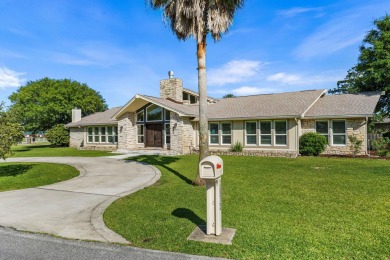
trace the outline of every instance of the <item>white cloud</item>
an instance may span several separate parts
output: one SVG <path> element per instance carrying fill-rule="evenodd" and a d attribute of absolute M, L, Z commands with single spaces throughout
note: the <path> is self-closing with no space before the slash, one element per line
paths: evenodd
<path fill-rule="evenodd" d="M 278 15 L 289 18 L 294 17 L 303 13 L 311 12 L 315 12 L 322 11 L 323 9 L 322 7 L 312 8 L 295 7 L 293 8 L 287 9 L 278 11 Z"/>
<path fill-rule="evenodd" d="M 361 43 L 366 33 L 372 26 L 373 17 L 382 17 L 384 10 L 390 9 L 390 2 L 380 1 L 371 1 L 357 7 L 346 11 L 333 13 L 333 16 L 328 19 L 328 22 L 319 27 L 313 34 L 304 39 L 302 43 L 297 47 L 293 53 L 295 57 L 301 59 L 301 58 L 306 59 L 318 56 L 326 56 L 351 46 Z"/>
<path fill-rule="evenodd" d="M 107 67 L 118 64 L 127 64 L 132 61 L 130 58 L 128 53 L 123 49 L 111 46 L 107 44 L 101 43 L 85 43 L 85 44 L 73 49 L 73 53 L 54 52 L 50 55 L 52 59 L 56 62 L 64 64 L 86 66 L 94 65 L 96 66 Z"/>
<path fill-rule="evenodd" d="M 11 70 L 5 67 L 0 67 L 0 89 L 3 89 L 13 87 L 18 87 L 22 85 L 25 81 L 26 80 L 20 77 L 26 73 L 22 73 Z"/>
<path fill-rule="evenodd" d="M 208 84 L 214 86 L 220 86 L 228 84 L 236 83 L 245 82 L 251 79 L 256 76 L 259 72 L 259 70 L 266 64 L 259 61 L 253 60 L 232 60 L 224 65 L 220 68 L 216 69 L 211 69 L 208 73 Z"/>
<path fill-rule="evenodd" d="M 271 75 L 269 75 L 266 79 L 269 81 L 277 82 L 281 83 L 285 85 L 311 85 L 335 82 L 343 78 L 343 71 L 327 71 L 317 75 L 290 74 L 282 72 L 281 72 Z"/>
<path fill-rule="evenodd" d="M 253 95 L 260 94 L 274 93 L 277 92 L 275 89 L 269 88 L 264 88 L 245 86 L 244 86 L 234 89 L 231 91 L 234 95 L 239 96 Z"/>

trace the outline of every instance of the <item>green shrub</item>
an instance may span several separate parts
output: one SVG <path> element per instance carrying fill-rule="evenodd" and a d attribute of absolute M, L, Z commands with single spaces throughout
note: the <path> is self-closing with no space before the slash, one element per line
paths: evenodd
<path fill-rule="evenodd" d="M 230 151 L 233 152 L 242 152 L 243 150 L 243 144 L 242 146 L 241 142 L 237 141 L 234 145 L 231 146 Z"/>
<path fill-rule="evenodd" d="M 373 145 L 376 150 L 378 156 L 383 157 L 388 156 L 390 153 L 390 138 L 386 137 L 383 137 L 376 140 L 374 140 Z"/>
<path fill-rule="evenodd" d="M 311 155 L 317 156 L 324 151 L 327 144 L 327 142 L 326 137 L 317 133 L 316 133 L 311 132 L 303 134 L 300 138 L 299 143 L 299 151 L 301 155 L 306 155 L 313 156 Z"/>
<path fill-rule="evenodd" d="M 69 144 L 69 138 L 70 140 L 69 132 L 64 126 L 63 124 L 59 124 L 47 131 L 46 136 L 47 140 L 52 144 L 58 146 L 68 146 Z"/>
<path fill-rule="evenodd" d="M 350 143 L 350 148 L 352 152 L 353 156 L 355 156 L 361 152 L 362 148 L 361 146 L 363 142 L 363 140 L 359 140 L 356 136 L 352 135 L 349 135 L 348 138 L 351 144 Z"/>

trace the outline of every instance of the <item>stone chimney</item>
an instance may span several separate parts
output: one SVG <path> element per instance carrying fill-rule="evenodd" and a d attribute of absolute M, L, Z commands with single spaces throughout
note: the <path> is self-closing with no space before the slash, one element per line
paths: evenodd
<path fill-rule="evenodd" d="M 81 109 L 75 108 L 73 109 L 72 110 L 72 123 L 73 123 L 77 122 L 81 120 Z"/>
<path fill-rule="evenodd" d="M 179 102 L 183 102 L 183 83 L 182 79 L 174 78 L 173 73 L 173 71 L 169 71 L 168 74 L 169 78 L 164 80 L 160 80 L 160 97 L 165 99 L 169 98 Z"/>

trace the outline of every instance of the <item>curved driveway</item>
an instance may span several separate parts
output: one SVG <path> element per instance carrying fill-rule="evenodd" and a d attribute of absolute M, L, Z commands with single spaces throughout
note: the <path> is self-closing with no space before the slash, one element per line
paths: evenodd
<path fill-rule="evenodd" d="M 80 172 L 80 176 L 70 180 L 50 185 L 27 189 L 4 192 L 0 192 L 0 226 L 10 227 L 20 230 L 47 233 L 67 238 L 107 242 L 128 243 L 125 239 L 112 231 L 105 226 L 102 215 L 105 209 L 114 201 L 119 198 L 155 183 L 160 177 L 159 170 L 149 165 L 107 157 L 84 158 L 78 157 L 48 157 L 46 158 L 15 158 L 7 159 L 7 162 L 44 162 L 66 164 L 76 167 Z"/>

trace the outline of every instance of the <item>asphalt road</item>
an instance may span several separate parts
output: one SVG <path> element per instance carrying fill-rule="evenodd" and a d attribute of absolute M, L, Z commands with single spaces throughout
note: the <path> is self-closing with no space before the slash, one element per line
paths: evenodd
<path fill-rule="evenodd" d="M 107 243 L 91 242 L 87 242 L 75 240 L 70 240 L 39 234 L 28 233 L 16 231 L 12 229 L 0 227 L 0 260 L 24 260 L 43 259 L 57 260 L 86 259 L 101 260 L 113 259 L 117 260 L 126 259 L 135 259 L 139 260 L 148 259 L 204 259 L 216 259 L 201 256 L 197 256 L 174 253 L 143 249 L 127 246 L 121 246 Z"/>

